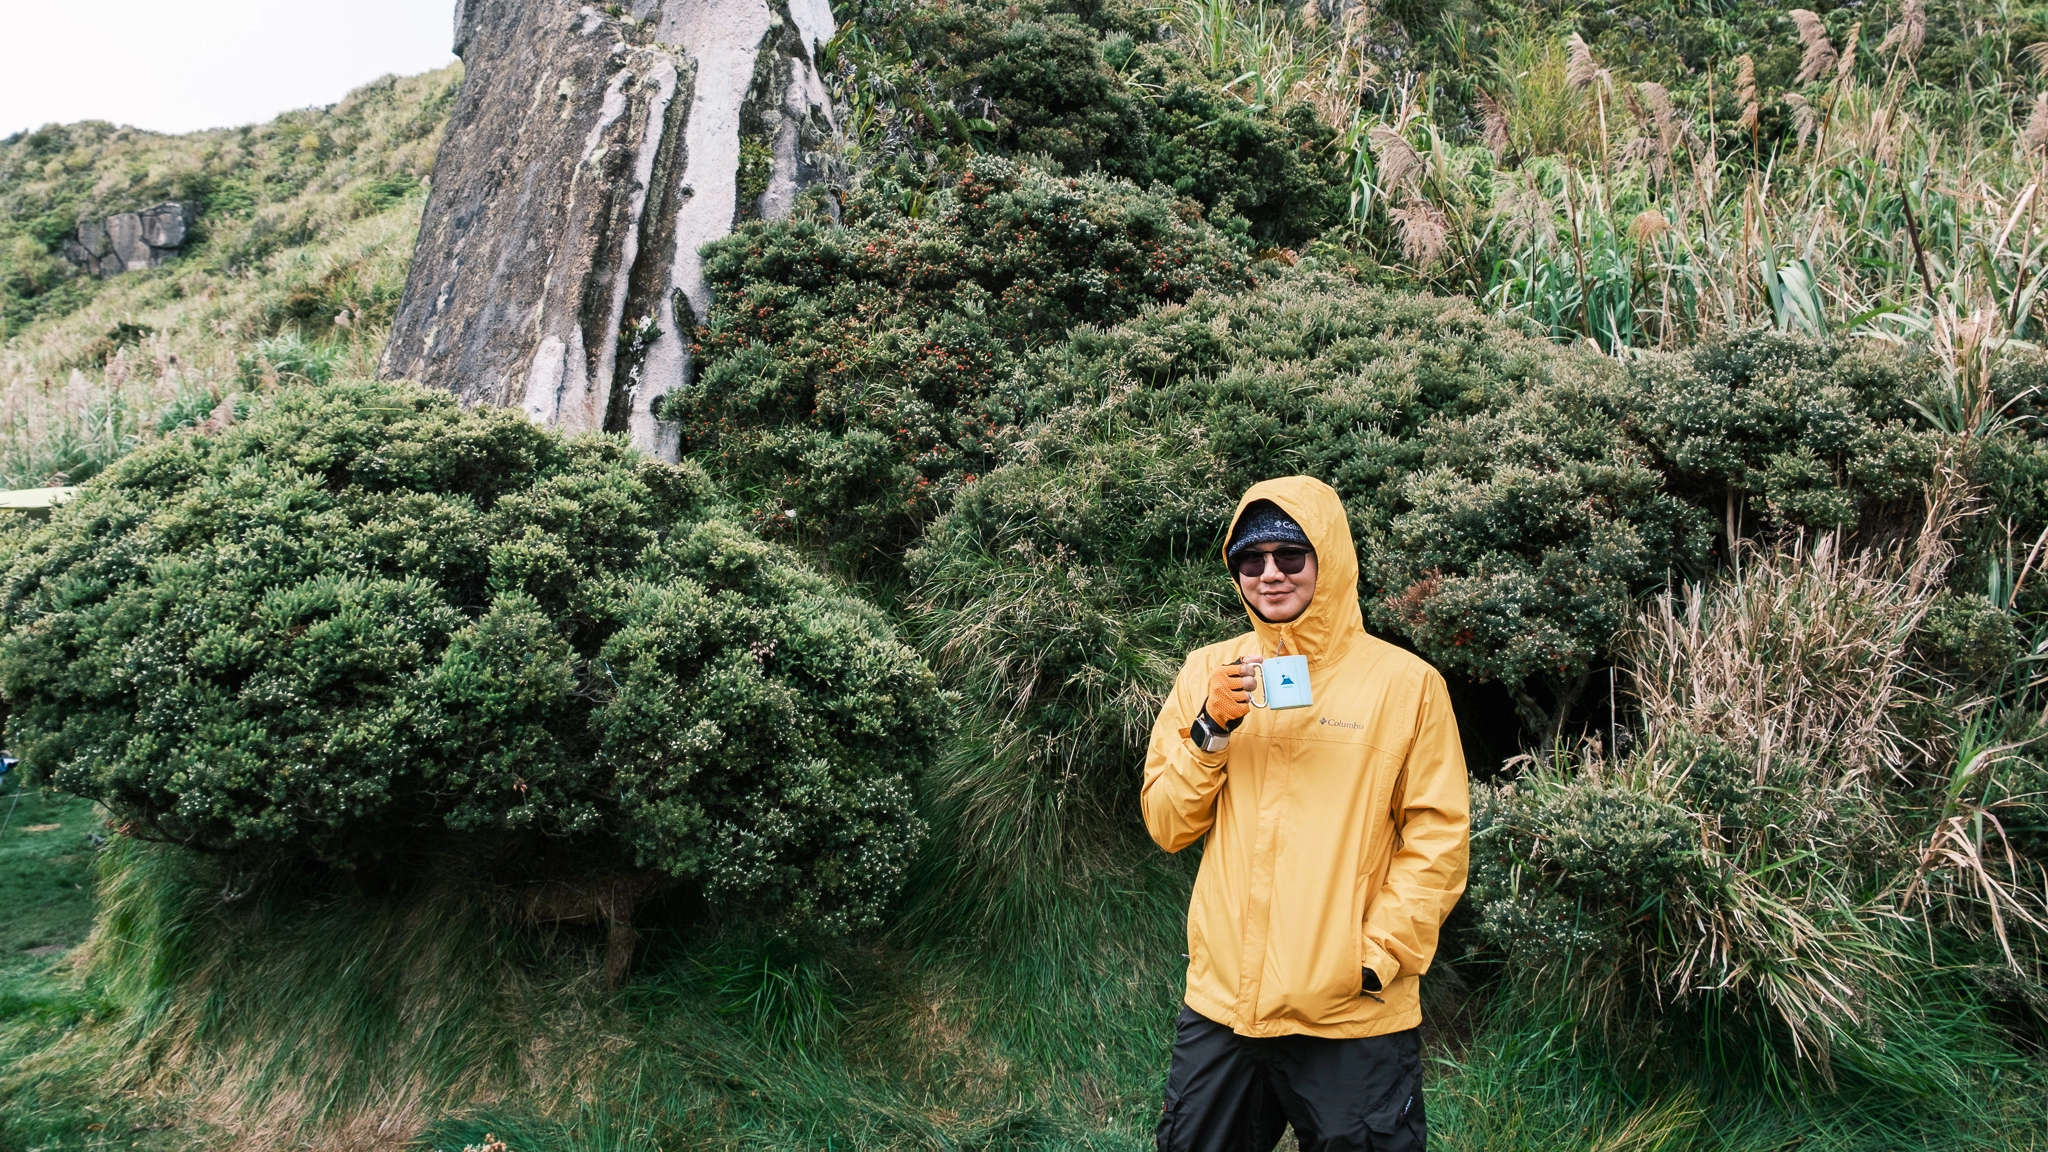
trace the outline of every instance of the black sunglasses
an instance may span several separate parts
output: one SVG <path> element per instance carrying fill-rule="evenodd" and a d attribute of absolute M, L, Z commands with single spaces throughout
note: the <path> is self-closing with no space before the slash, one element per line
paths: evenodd
<path fill-rule="evenodd" d="M 1256 578 L 1265 574 L 1266 558 L 1270 557 L 1280 573 L 1290 576 L 1300 574 L 1313 550 L 1295 548 L 1283 548 L 1270 551 L 1248 551 L 1240 554 L 1230 563 L 1237 576 L 1248 579 Z"/>

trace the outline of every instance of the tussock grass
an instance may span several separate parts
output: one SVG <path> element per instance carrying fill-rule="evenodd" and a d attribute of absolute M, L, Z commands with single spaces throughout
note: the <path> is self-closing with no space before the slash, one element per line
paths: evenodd
<path fill-rule="evenodd" d="M 530 1038 L 502 1028 L 509 1006 L 532 1001 L 539 989 L 496 959 L 509 927 L 503 909 L 428 882 L 369 904 L 294 878 L 248 875 L 170 850 L 121 841 L 102 858 L 100 922 L 77 962 L 112 1012 L 102 1039 L 112 1058 L 96 1072 L 106 1087 L 144 1097 L 165 1093 L 186 1097 L 188 1113 L 239 1147 L 268 1147 L 309 1125 L 334 1127 L 345 1145 L 359 1128 L 410 1139 L 437 1106 L 518 1084 Z M 14 1068 L 13 1082 L 57 1071 L 83 1051 L 63 1044 Z"/>
<path fill-rule="evenodd" d="M 0 1045 L 17 1058 L 0 1077 L 0 1142 L 81 1132 L 94 1115 L 167 1118 L 204 1147 L 459 1148 L 491 1131 L 518 1147 L 896 1147 L 1139 1146 L 1149 1129 L 1179 967 L 1176 896 L 1185 879 L 1172 870 L 1123 869 L 1076 896 L 1092 913 L 1064 936 L 990 967 L 978 950 L 921 949 L 912 941 L 811 955 L 695 919 L 686 908 L 656 918 L 638 978 L 616 996 L 602 992 L 600 934 L 522 930 L 504 899 L 452 859 L 387 891 L 366 891 L 344 878 L 237 874 L 232 864 L 124 841 L 102 857 L 101 918 L 76 967 L 91 1008 L 57 1034 L 0 1023 Z"/>

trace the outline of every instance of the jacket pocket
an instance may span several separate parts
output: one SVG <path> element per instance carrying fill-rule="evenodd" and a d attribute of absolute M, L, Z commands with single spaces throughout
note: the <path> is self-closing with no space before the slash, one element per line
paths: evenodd
<path fill-rule="evenodd" d="M 1361 931 L 1359 937 L 1358 952 L 1360 972 L 1360 995 L 1373 995 L 1384 1002 L 1384 995 L 1400 974 L 1398 962 L 1389 954 Z M 1376 994 L 1367 991 L 1363 984 L 1363 972 L 1364 968 L 1371 968 L 1380 975 L 1380 992 Z"/>

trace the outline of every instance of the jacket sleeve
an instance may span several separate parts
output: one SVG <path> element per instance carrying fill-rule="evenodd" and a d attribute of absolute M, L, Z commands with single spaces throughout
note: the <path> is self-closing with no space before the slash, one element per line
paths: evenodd
<path fill-rule="evenodd" d="M 1439 928 L 1465 890 L 1469 856 L 1469 795 L 1467 774 L 1455 719 L 1442 677 L 1433 670 L 1427 673 L 1420 697 L 1416 735 L 1405 766 L 1405 787 L 1397 790 L 1393 817 L 1399 837 L 1385 881 L 1367 911 L 1363 927 L 1365 960 L 1386 989 L 1399 976 L 1425 973 L 1437 946 Z"/>
<path fill-rule="evenodd" d="M 1181 672 L 1155 720 L 1149 742 L 1140 797 L 1143 818 L 1150 835 L 1165 851 L 1176 852 L 1200 839 L 1214 824 L 1216 799 L 1225 781 L 1228 752 L 1206 753 L 1199 751 L 1185 733 L 1205 700 L 1208 673 L 1192 656 Z"/>

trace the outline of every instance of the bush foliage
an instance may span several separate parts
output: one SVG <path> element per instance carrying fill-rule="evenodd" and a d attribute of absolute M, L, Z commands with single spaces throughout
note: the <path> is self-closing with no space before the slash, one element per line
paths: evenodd
<path fill-rule="evenodd" d="M 896 161 L 883 171 L 895 181 L 919 188 L 953 165 L 925 167 L 914 144 L 936 145 L 939 155 L 991 154 L 1033 159 L 1071 176 L 1095 171 L 1181 196 L 1227 234 L 1261 245 L 1292 245 L 1308 241 L 1345 216 L 1345 157 L 1333 144 L 1336 133 L 1301 100 L 1270 100 L 1227 91 L 1244 80 L 1197 42 L 1161 36 L 1161 10 L 1126 0 L 1029 0 L 1021 4 L 976 0 L 940 5 L 883 0 L 852 14 L 859 33 L 840 48 L 857 114 L 885 134 L 877 144 Z M 902 93 L 893 103 L 874 103 L 876 90 Z"/>
<path fill-rule="evenodd" d="M 719 301 L 698 339 L 704 363 L 694 384 L 672 393 L 668 411 L 682 421 L 684 449 L 750 502 L 757 518 L 834 542 L 849 563 L 892 562 L 909 532 L 961 484 L 991 467 L 1030 411 L 1025 357 L 1078 325 L 1115 323 L 1151 304 L 1181 302 L 1204 288 L 1237 286 L 1248 280 L 1244 255 L 1165 197 L 1095 176 L 1066 178 L 986 157 L 911 217 L 874 195 L 849 200 L 843 227 L 807 220 L 753 225 L 707 247 L 706 272 Z"/>
<path fill-rule="evenodd" d="M 131 833 L 199 848 L 354 865 L 412 849 L 425 836 L 468 833 L 502 860 L 555 845 L 592 869 L 648 868 L 694 882 L 717 905 L 831 930 L 870 924 L 892 896 L 921 835 L 909 783 L 945 728 L 933 679 L 878 614 L 720 516 L 701 471 L 650 462 L 607 438 L 565 441 L 504 410 L 461 411 L 451 398 L 406 386 L 351 384 L 283 391 L 253 418 L 213 435 L 180 435 L 125 458 L 42 528 L 10 542 L 4 601 L 11 627 L 0 651 L 12 746 L 39 778 L 104 803 Z"/>
<path fill-rule="evenodd" d="M 1237 493 L 1264 476 L 1300 470 L 1329 481 L 1344 497 L 1361 550 L 1368 619 L 1454 675 L 1506 685 L 1537 732 L 1553 730 L 1609 652 L 1634 596 L 1706 572 L 1733 532 L 1797 532 L 1887 523 L 1908 508 L 1931 474 L 1935 435 L 1912 417 L 1923 369 L 1893 352 L 1751 333 L 1683 355 L 1645 357 L 1628 365 L 1566 349 L 1463 304 L 1381 291 L 1306 270 L 1237 296 L 1206 295 L 1102 331 L 1080 331 L 1056 354 L 1040 358 L 1034 406 L 1056 414 L 1031 427 L 1003 464 L 964 492 L 913 553 L 913 570 L 940 623 L 933 647 L 1031 689 L 1031 708 L 1058 711 L 1061 690 L 1041 670 L 1082 683 L 1153 666 L 1122 643 L 1053 642 L 1081 605 L 1100 605 L 1130 638 L 1152 620 L 1167 630 L 1132 646 L 1183 647 L 1216 628 L 1236 628 L 1238 608 L 1226 593 L 1188 597 L 1178 590 L 1204 584 Z M 1081 725 L 1105 740 L 1104 767 L 1130 752 L 1122 741 L 1163 681 L 1144 683 L 1126 717 Z M 1088 574 L 1059 607 L 1013 589 L 1048 564 Z M 2038 450 L 2026 443 L 2000 449 L 2015 487 L 2039 486 Z M 1044 620 L 1019 616 L 1028 604 L 1046 604 Z"/>

